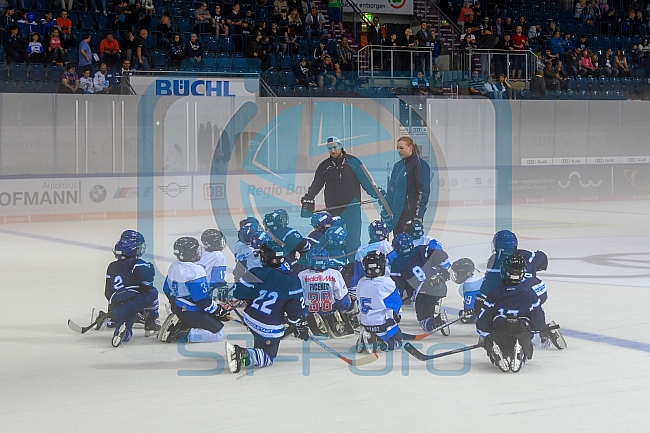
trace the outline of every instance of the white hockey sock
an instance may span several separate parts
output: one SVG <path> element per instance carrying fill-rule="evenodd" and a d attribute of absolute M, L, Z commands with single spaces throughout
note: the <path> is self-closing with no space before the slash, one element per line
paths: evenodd
<path fill-rule="evenodd" d="M 192 328 L 189 333 L 188 337 L 188 341 L 192 343 L 198 343 L 217 342 L 222 340 L 224 336 L 224 327 L 218 333 L 213 333 L 207 330 L 199 328 Z"/>
<path fill-rule="evenodd" d="M 262 349 L 257 348 L 253 349 L 248 348 L 249 355 L 253 361 L 254 365 L 262 368 L 270 366 L 273 364 L 273 359 Z"/>

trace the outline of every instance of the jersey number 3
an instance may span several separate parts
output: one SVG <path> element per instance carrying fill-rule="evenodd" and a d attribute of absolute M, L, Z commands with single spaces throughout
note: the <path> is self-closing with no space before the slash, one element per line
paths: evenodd
<path fill-rule="evenodd" d="M 278 292 L 268 292 L 265 290 L 260 290 L 260 296 L 254 299 L 251 305 L 254 308 L 265 314 L 270 315 L 273 311 L 268 307 L 276 303 L 278 296 Z"/>

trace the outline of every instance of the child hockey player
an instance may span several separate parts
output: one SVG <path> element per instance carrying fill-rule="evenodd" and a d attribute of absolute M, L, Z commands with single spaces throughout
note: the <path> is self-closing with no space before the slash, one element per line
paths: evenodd
<path fill-rule="evenodd" d="M 463 317 L 461 320 L 462 323 L 473 323 L 475 319 L 473 314 L 475 301 L 476 296 L 480 294 L 480 287 L 484 277 L 473 275 L 476 270 L 473 261 L 468 258 L 462 258 L 457 260 L 452 264 L 450 273 L 452 281 L 460 285 L 458 290 L 460 295 L 463 299 L 464 308 L 459 311 L 459 316 Z"/>
<path fill-rule="evenodd" d="M 244 366 L 254 365 L 260 367 L 267 367 L 271 365 L 278 352 L 280 341 L 284 334 L 285 329 L 284 325 L 285 315 L 287 320 L 293 327 L 295 336 L 305 341 L 309 339 L 309 331 L 304 304 L 303 291 L 298 277 L 289 271 L 280 270 L 283 258 L 276 255 L 275 251 L 264 243 L 258 251 L 264 267 L 251 269 L 236 283 L 233 295 L 235 299 L 244 301 L 248 304 L 244 311 L 244 320 L 254 337 L 254 348 L 246 348 L 226 343 L 227 362 L 231 372 L 236 373 Z"/>
<path fill-rule="evenodd" d="M 414 246 L 427 246 L 427 257 L 434 249 L 443 249 L 442 245 L 436 239 L 424 234 L 424 229 L 423 225 L 421 221 L 416 219 L 417 220 L 410 220 L 406 222 L 404 228 L 404 232 L 409 234 L 413 237 Z"/>
<path fill-rule="evenodd" d="M 447 254 L 443 249 L 435 248 L 427 258 L 426 254 L 427 250 L 425 246 L 414 247 L 412 237 L 406 233 L 400 233 L 393 240 L 392 245 L 397 255 L 391 267 L 391 276 L 404 297 L 415 301 L 416 317 L 424 331 L 430 332 L 435 328 L 447 322 L 446 311 L 440 311 L 440 302 L 447 294 L 446 281 L 450 278 L 447 270 L 450 266 Z M 443 335 L 449 335 L 449 327 L 442 328 Z"/>
<path fill-rule="evenodd" d="M 395 257 L 392 246 L 387 240 L 388 234 L 388 230 L 386 224 L 380 220 L 375 220 L 368 227 L 370 241 L 367 245 L 363 245 L 356 251 L 354 266 L 354 274 L 351 279 L 350 286 L 351 293 L 354 293 L 359 279 L 365 275 L 365 271 L 362 262 L 363 258 L 371 251 L 378 251 L 384 254 L 387 259 L 387 264 L 386 275 L 390 274 L 390 264 Z"/>
<path fill-rule="evenodd" d="M 326 249 L 315 249 L 308 253 L 310 268 L 302 271 L 297 275 L 301 282 L 309 313 L 307 317 L 311 331 L 315 335 L 338 337 L 354 333 L 352 327 L 346 320 L 346 312 L 351 309 L 351 303 L 343 277 L 338 270 L 329 268 L 329 255 Z"/>
<path fill-rule="evenodd" d="M 226 272 L 226 258 L 222 251 L 226 246 L 226 240 L 222 232 L 216 229 L 207 229 L 202 233 L 201 242 L 203 245 L 203 252 L 200 259 L 197 263 L 205 269 L 211 295 L 210 296 L 219 299 L 225 299 L 230 297 L 227 294 L 229 289 L 225 280 Z"/>
<path fill-rule="evenodd" d="M 153 284 L 155 272 L 153 265 L 138 258 L 139 245 L 134 239 L 120 239 L 115 246 L 114 251 L 117 260 L 109 264 L 106 274 L 105 295 L 108 301 L 115 327 L 112 343 L 113 347 L 118 347 L 131 339 L 133 326 L 136 314 L 143 309 L 147 312 L 145 323 L 145 331 L 157 331 L 161 328 L 156 322 L 158 315 L 157 308 L 153 307 L 158 304 L 158 293 Z"/>
<path fill-rule="evenodd" d="M 512 254 L 501 262 L 501 273 L 503 280 L 487 297 L 476 319 L 476 328 L 483 341 L 485 349 L 492 363 L 504 372 L 510 371 L 518 372 L 526 359 L 532 359 L 533 349 L 531 341 L 533 334 L 542 331 L 545 327 L 545 317 L 540 300 L 533 287 L 541 282 L 536 277 L 524 278 L 527 265 L 526 261 L 520 254 Z"/>
<path fill-rule="evenodd" d="M 193 237 L 181 237 L 174 242 L 174 255 L 179 259 L 170 266 L 163 290 L 169 299 L 173 314 L 166 319 L 159 334 L 159 340 L 164 342 L 185 341 L 193 343 L 198 342 L 213 342 L 220 341 L 224 334 L 222 322 L 229 320 L 226 310 L 214 301 L 210 295 L 210 291 L 204 268 L 197 263 L 201 257 L 199 242 Z"/>
<path fill-rule="evenodd" d="M 369 251 L 362 261 L 365 276 L 360 279 L 357 286 L 357 303 L 360 311 L 359 320 L 362 326 L 356 348 L 359 353 L 365 351 L 369 353 L 388 350 L 394 350 L 402 347 L 402 335 L 398 324 L 401 318 L 401 298 L 393 280 L 385 274 L 387 263 L 386 257 L 381 251 Z"/>
<path fill-rule="evenodd" d="M 264 225 L 278 244 L 282 246 L 284 257 L 290 267 L 298 260 L 299 256 L 305 253 L 309 248 L 309 244 L 298 231 L 288 226 L 289 219 L 288 214 L 285 209 L 277 209 L 272 212 L 265 215 L 264 220 Z"/>

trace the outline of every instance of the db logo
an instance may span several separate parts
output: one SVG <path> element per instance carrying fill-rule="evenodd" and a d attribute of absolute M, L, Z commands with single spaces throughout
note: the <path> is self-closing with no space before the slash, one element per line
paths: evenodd
<path fill-rule="evenodd" d="M 204 186 L 204 200 L 218 200 L 225 199 L 225 183 L 205 183 Z"/>

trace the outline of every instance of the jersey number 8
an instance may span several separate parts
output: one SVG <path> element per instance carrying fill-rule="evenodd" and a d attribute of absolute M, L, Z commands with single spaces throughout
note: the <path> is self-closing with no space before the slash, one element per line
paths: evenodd
<path fill-rule="evenodd" d="M 309 307 L 309 312 L 330 312 L 333 306 L 332 297 L 332 293 L 327 291 L 323 292 L 312 292 L 314 291 L 308 293 Z"/>

